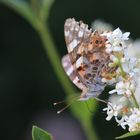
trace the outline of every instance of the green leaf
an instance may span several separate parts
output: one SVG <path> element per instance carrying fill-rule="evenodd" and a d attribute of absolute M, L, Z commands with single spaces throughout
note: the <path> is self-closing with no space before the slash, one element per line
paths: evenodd
<path fill-rule="evenodd" d="M 32 139 L 35 140 L 52 140 L 52 138 L 51 134 L 50 134 L 47 132 L 43 130 L 36 126 L 33 126 L 32 129 Z"/>
<path fill-rule="evenodd" d="M 140 133 L 140 131 L 133 131 L 135 132 L 130 132 L 126 133 L 121 136 L 114 138 L 117 139 L 121 139 L 133 136 L 139 135 Z"/>
<path fill-rule="evenodd" d="M 35 15 L 32 10 L 28 2 L 27 2 L 23 0 L 0 0 L 0 2 L 6 5 L 10 8 L 12 9 L 22 16 L 34 26 L 36 26 L 35 23 L 36 23 L 36 19 Z"/>

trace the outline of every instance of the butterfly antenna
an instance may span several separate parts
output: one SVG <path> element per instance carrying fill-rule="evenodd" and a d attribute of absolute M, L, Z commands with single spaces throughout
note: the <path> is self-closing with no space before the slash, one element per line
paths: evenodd
<path fill-rule="evenodd" d="M 72 97 L 69 99 L 61 100 L 63 101 L 53 103 L 54 107 L 55 105 L 59 105 L 59 104 L 67 102 L 69 100 L 70 100 L 70 103 L 67 104 L 69 105 L 67 105 L 63 108 L 61 110 L 57 111 L 57 114 L 59 114 L 69 107 L 70 105 L 71 107 L 71 104 L 79 98 L 79 96 L 76 96 Z"/>
<path fill-rule="evenodd" d="M 60 110 L 56 112 L 58 113 L 56 114 L 59 114 L 65 110 L 70 106 L 71 106 L 72 102 L 70 103 Z"/>
<path fill-rule="evenodd" d="M 96 97 L 95 98 L 96 100 L 106 104 L 108 104 L 108 102 L 104 100 L 100 99 Z"/>
<path fill-rule="evenodd" d="M 100 99 L 95 97 L 96 100 L 101 102 L 107 104 L 114 110 L 113 105 L 112 107 L 111 102 Z"/>
<path fill-rule="evenodd" d="M 68 99 L 65 99 L 61 101 L 53 103 L 54 106 L 67 102 L 68 100 L 72 100 L 77 99 L 80 97 L 78 96 L 74 96 Z"/>
<path fill-rule="evenodd" d="M 111 102 L 107 101 L 97 98 L 94 98 L 97 100 L 106 104 L 108 104 L 114 111 L 113 105 L 112 107 Z"/>
<path fill-rule="evenodd" d="M 53 103 L 54 106 L 61 104 L 67 101 L 65 100 L 67 99 L 57 102 Z"/>

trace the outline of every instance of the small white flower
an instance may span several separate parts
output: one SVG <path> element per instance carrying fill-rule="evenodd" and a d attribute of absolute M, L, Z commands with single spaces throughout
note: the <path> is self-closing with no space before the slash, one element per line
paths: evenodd
<path fill-rule="evenodd" d="M 128 98 L 124 96 L 119 96 L 115 94 L 111 95 L 110 94 L 109 101 L 109 102 L 113 103 L 111 104 L 122 105 L 124 109 L 125 108 L 129 105 L 129 103 Z"/>
<path fill-rule="evenodd" d="M 117 115 L 115 118 L 115 119 L 118 124 L 124 129 L 126 129 L 126 126 L 130 127 L 129 128 L 130 133 L 132 131 L 140 131 L 140 109 L 136 108 L 131 109 L 133 108 L 131 108 L 129 113 L 130 113 L 132 114 L 122 116 L 121 119 L 118 119 Z"/>
<path fill-rule="evenodd" d="M 135 108 L 131 110 L 132 114 L 131 114 L 126 122 L 129 127 L 129 131 L 140 131 L 140 109 L 136 108 Z"/>
<path fill-rule="evenodd" d="M 112 103 L 108 103 L 108 106 L 107 107 L 103 109 L 103 111 L 107 111 L 107 115 L 108 115 L 106 118 L 107 121 L 112 120 L 110 119 L 114 116 L 118 116 L 118 114 L 122 108 L 122 105 L 115 105 L 117 104 L 113 105 Z"/>
<path fill-rule="evenodd" d="M 130 39 L 128 38 L 130 34 L 130 32 L 122 33 L 122 31 L 118 28 L 116 29 L 111 33 L 109 34 L 108 32 L 107 37 L 107 38 L 112 45 L 114 42 L 119 42 Z"/>
<path fill-rule="evenodd" d="M 135 84 L 129 81 L 121 81 L 116 84 L 116 88 L 115 89 L 110 91 L 109 94 L 117 93 L 119 95 L 127 95 L 125 96 L 130 97 L 135 90 L 136 88 Z"/>
<path fill-rule="evenodd" d="M 125 115 L 120 119 L 119 120 L 116 116 L 115 118 L 116 122 L 124 129 L 126 129 L 127 122 L 126 121 L 128 120 L 128 116 L 126 115 Z"/>
<path fill-rule="evenodd" d="M 140 64 L 139 59 L 138 59 L 134 57 L 128 58 L 126 56 L 124 60 L 123 58 L 122 64 L 123 70 L 128 74 L 129 74 L 130 77 L 136 77 L 136 79 L 140 71 Z"/>
<path fill-rule="evenodd" d="M 124 41 L 130 39 L 128 37 L 130 33 L 129 32 L 123 33 L 122 32 L 118 27 L 117 29 L 116 29 L 112 32 L 107 33 L 103 33 L 102 35 L 107 37 L 108 41 L 107 40 L 106 51 L 107 53 L 111 53 L 112 51 L 116 52 L 120 52 L 121 51 L 126 47 L 124 43 Z"/>

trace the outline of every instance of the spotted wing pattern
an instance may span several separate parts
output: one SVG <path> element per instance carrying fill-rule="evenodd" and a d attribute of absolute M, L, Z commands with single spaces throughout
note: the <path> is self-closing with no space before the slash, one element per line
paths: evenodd
<path fill-rule="evenodd" d="M 71 80 L 77 87 L 83 91 L 86 87 L 85 86 L 79 79 L 73 66 L 71 63 L 71 61 L 69 57 L 69 54 L 68 54 L 64 56 L 63 56 L 62 60 L 62 64 L 65 71 Z"/>
<path fill-rule="evenodd" d="M 105 86 L 101 79 L 106 76 L 106 72 L 107 74 L 110 69 L 108 65 L 110 61 L 109 56 L 105 51 L 105 46 L 106 38 L 102 36 L 96 31 L 93 32 L 92 29 L 88 29 L 88 25 L 87 25 L 80 21 L 80 22 L 74 21 L 76 20 L 72 18 L 68 18 L 70 19 L 67 19 L 64 26 L 64 30 L 65 38 L 69 56 L 69 58 L 73 67 L 73 69 L 75 72 L 75 76 L 78 77 L 79 81 L 86 87 L 86 91 L 84 87 L 84 95 L 88 94 L 94 97 L 98 96 L 103 91 Z"/>

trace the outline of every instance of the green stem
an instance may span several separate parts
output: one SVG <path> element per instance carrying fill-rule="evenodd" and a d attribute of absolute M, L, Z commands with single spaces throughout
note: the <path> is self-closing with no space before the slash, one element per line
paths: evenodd
<path fill-rule="evenodd" d="M 35 14 L 38 14 L 39 7 L 38 6 L 37 0 L 30 0 L 31 4 L 31 7 Z"/>
<path fill-rule="evenodd" d="M 126 75 L 126 74 L 123 69 L 120 59 L 119 57 L 118 59 L 118 64 L 120 68 L 122 77 L 125 79 Z"/>
<path fill-rule="evenodd" d="M 86 120 L 82 122 L 82 125 L 84 130 L 87 135 L 88 140 L 98 140 L 99 138 L 98 139 L 97 134 L 95 130 L 95 129 L 92 124 L 92 119 L 90 120 Z"/>
<path fill-rule="evenodd" d="M 135 106 L 135 107 L 139 108 L 139 105 L 135 97 L 134 93 L 132 93 L 132 98 L 134 102 Z"/>
<path fill-rule="evenodd" d="M 44 49 L 47 55 L 48 56 L 51 63 L 54 71 L 60 82 L 60 83 L 64 89 L 65 92 L 69 95 L 75 94 L 73 93 L 75 92 L 74 89 L 72 87 L 70 82 L 68 78 L 64 72 L 64 71 L 61 65 L 61 61 L 59 60 L 61 60 L 57 50 L 56 49 L 52 39 L 50 35 L 50 32 L 48 26 L 40 22 L 39 22 L 37 30 L 42 41 Z"/>

